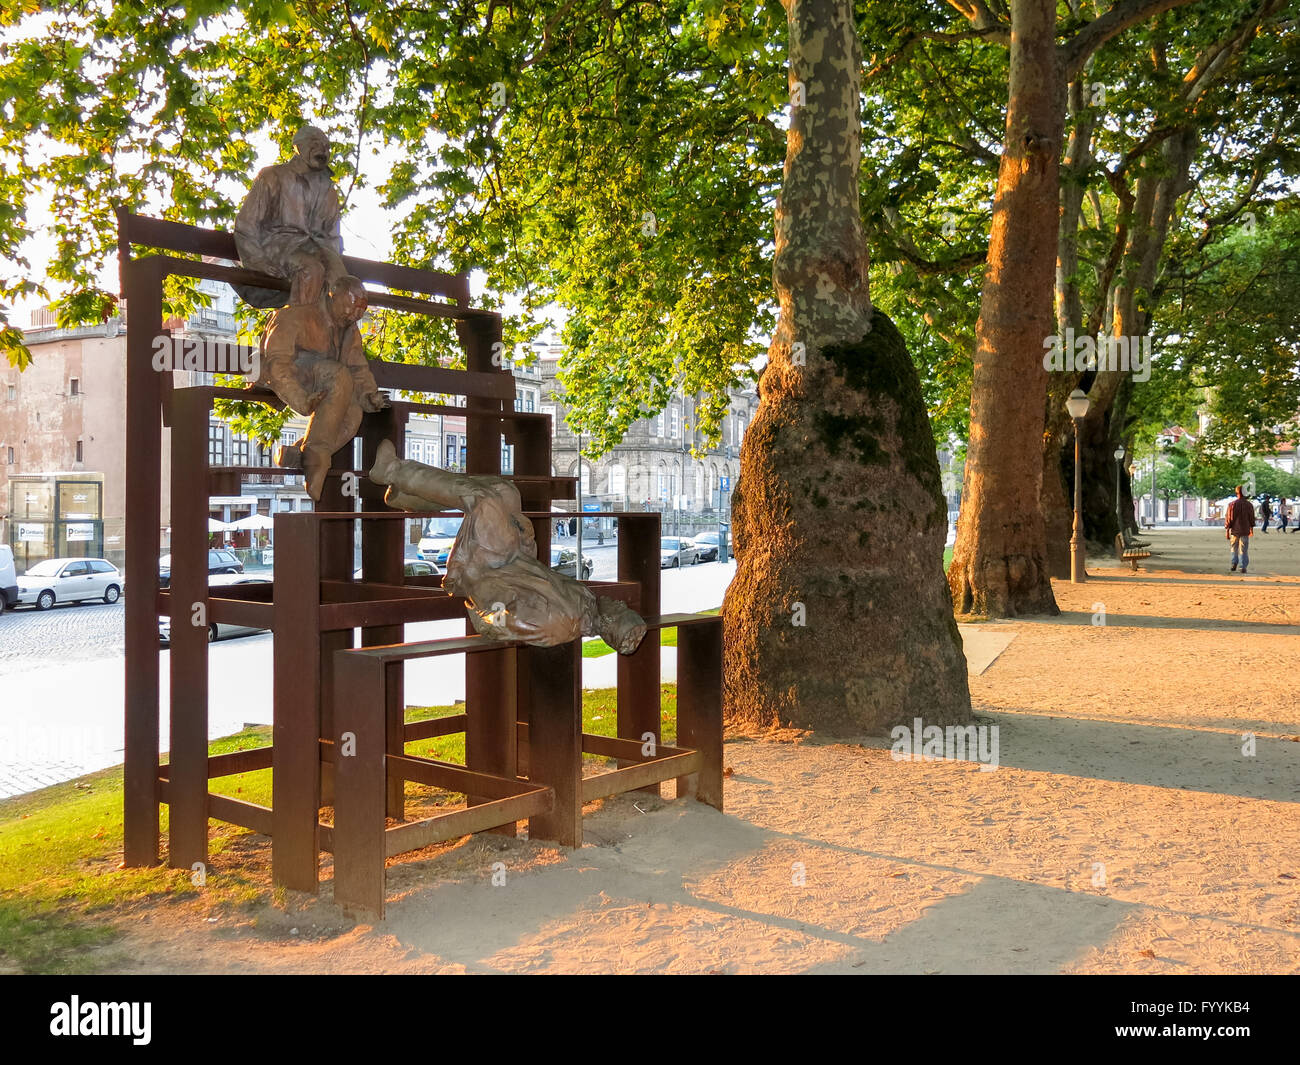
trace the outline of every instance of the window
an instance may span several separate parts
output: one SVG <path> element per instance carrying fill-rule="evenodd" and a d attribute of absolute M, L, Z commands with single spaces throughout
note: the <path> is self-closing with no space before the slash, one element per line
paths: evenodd
<path fill-rule="evenodd" d="M 675 405 L 670 406 L 670 437 L 676 440 L 679 436 L 679 408 Z"/>
<path fill-rule="evenodd" d="M 657 471 L 657 494 L 659 499 L 666 500 L 669 494 L 668 473 L 666 464 L 661 462 Z"/>
<path fill-rule="evenodd" d="M 742 443 L 745 430 L 745 419 L 743 415 L 738 415 L 736 419 L 736 443 L 738 444 Z"/>
<path fill-rule="evenodd" d="M 662 438 L 665 434 L 665 416 L 662 411 L 657 415 L 656 422 L 655 435 Z"/>
<path fill-rule="evenodd" d="M 232 443 L 232 465 L 237 466 L 247 466 L 250 464 L 249 459 L 249 442 L 246 436 L 238 435 L 233 438 Z"/>
<path fill-rule="evenodd" d="M 458 442 L 456 434 L 446 434 L 445 451 L 445 465 L 449 468 L 453 467 L 457 464 L 458 446 Z"/>
<path fill-rule="evenodd" d="M 10 383 L 7 388 L 7 397 L 9 401 L 14 401 L 16 398 L 16 386 Z"/>
<path fill-rule="evenodd" d="M 592 493 L 591 480 L 591 467 L 585 463 L 580 463 L 580 474 L 581 491 L 583 495 L 588 495 Z"/>
<path fill-rule="evenodd" d="M 407 437 L 405 443 L 406 459 L 416 461 L 423 461 L 424 448 L 421 439 L 417 438 Z"/>
<path fill-rule="evenodd" d="M 62 573 L 62 577 L 72 577 L 85 576 L 89 574 L 89 568 L 87 563 L 83 562 L 76 562 L 67 566 Z"/>
<path fill-rule="evenodd" d="M 513 474 L 513 445 L 508 445 L 503 438 L 501 452 L 501 472 L 504 474 Z"/>
<path fill-rule="evenodd" d="M 15 463 L 15 453 L 14 448 L 10 447 L 7 450 L 7 464 L 12 465 Z"/>
<path fill-rule="evenodd" d="M 223 425 L 210 423 L 208 442 L 208 462 L 210 466 L 220 466 L 225 465 L 225 430 Z"/>
<path fill-rule="evenodd" d="M 76 396 L 80 395 L 80 384 L 78 378 L 72 377 L 74 378 L 70 378 L 69 387 L 69 392 L 71 396 Z"/>
<path fill-rule="evenodd" d="M 610 494 L 621 496 L 625 494 L 627 489 L 626 468 L 620 464 L 611 465 L 608 472 L 609 482 L 608 490 Z"/>
<path fill-rule="evenodd" d="M 84 462 L 83 451 L 83 440 L 77 440 L 75 446 L 75 462 L 80 463 Z"/>

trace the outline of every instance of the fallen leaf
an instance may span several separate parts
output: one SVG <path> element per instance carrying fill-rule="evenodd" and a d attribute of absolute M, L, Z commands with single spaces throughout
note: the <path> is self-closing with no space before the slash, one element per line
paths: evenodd
<path fill-rule="evenodd" d="M 1136 952 L 1141 956 L 1154 959 L 1156 955 L 1154 951 L 1150 949 L 1146 949 Z"/>
<path fill-rule="evenodd" d="M 733 767 L 727 766 L 729 767 L 725 767 L 722 774 L 724 778 L 729 778 L 734 776 L 735 771 Z"/>

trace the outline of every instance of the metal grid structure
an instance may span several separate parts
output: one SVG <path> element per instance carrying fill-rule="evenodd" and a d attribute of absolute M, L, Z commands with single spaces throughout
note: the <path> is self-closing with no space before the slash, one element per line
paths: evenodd
<path fill-rule="evenodd" d="M 438 298 L 434 300 L 370 290 L 370 305 L 453 320 L 466 357 L 466 370 L 371 361 L 379 387 L 465 397 L 465 407 L 399 402 L 362 420 L 362 470 L 351 470 L 353 446 L 337 452 L 316 512 L 276 514 L 273 582 L 208 589 L 206 560 L 208 496 L 236 493 L 244 477 L 267 474 L 266 467 L 209 466 L 206 441 L 213 401 L 221 396 L 283 406 L 272 392 L 258 388 L 175 387 L 152 363 L 154 340 L 163 334 L 162 286 L 170 274 L 288 290 L 286 281 L 196 257 L 237 261 L 232 235 L 118 211 L 122 293 L 127 302 L 127 515 L 125 863 L 141 867 L 159 862 L 161 802 L 169 806 L 168 863 L 178 869 L 206 862 L 210 817 L 271 835 L 274 884 L 317 891 L 321 850 L 334 852 L 334 897 L 349 908 L 383 914 L 383 861 L 393 855 L 476 831 L 512 832 L 526 818 L 531 837 L 580 846 L 582 802 L 675 779 L 679 790 L 721 809 L 721 621 L 705 614 L 659 617 L 659 515 L 604 514 L 619 521 L 618 577 L 614 582 L 585 582 L 645 615 L 651 630 L 636 653 L 618 660 L 617 738 L 581 732 L 581 642 L 545 649 L 477 637 L 404 644 L 404 624 L 441 619 L 466 618 L 464 600 L 442 590 L 440 577 L 403 577 L 403 532 L 408 514 L 390 510 L 364 473 L 387 438 L 404 454 L 403 430 L 411 413 L 453 413 L 467 418 L 469 474 L 500 474 L 501 437 L 516 448 L 514 483 L 534 527 L 541 560 L 549 559 L 553 499 L 572 499 L 575 479 L 552 476 L 550 415 L 514 411 L 513 377 L 493 362 L 502 335 L 499 315 L 469 306 L 467 277 L 344 257 L 348 270 L 364 282 Z M 274 640 L 273 743 L 265 748 L 208 756 L 208 622 L 243 624 L 270 629 Z M 401 664 L 414 658 L 465 654 L 466 710 L 454 717 L 406 723 Z M 660 745 L 660 627 L 679 625 L 679 748 Z M 466 808 L 421 821 L 404 822 L 407 779 L 466 794 Z M 169 589 L 159 590 L 162 426 L 171 427 L 170 468 L 173 566 Z M 265 768 L 273 770 L 271 808 L 208 792 L 209 779 Z M 160 614 L 172 616 L 169 762 L 160 765 Z M 466 766 L 413 757 L 404 748 L 413 740 L 464 731 Z M 616 758 L 619 769 L 583 779 L 582 753 Z M 364 577 L 353 578 L 353 543 L 359 525 Z M 320 821 L 326 807 L 333 807 L 334 824 Z"/>

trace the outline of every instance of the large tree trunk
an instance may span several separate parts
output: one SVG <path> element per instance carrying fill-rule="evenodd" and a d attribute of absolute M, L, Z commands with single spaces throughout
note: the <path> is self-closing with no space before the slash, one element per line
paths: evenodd
<path fill-rule="evenodd" d="M 917 375 L 900 334 L 885 315 L 872 312 L 859 208 L 859 47 L 850 0 L 788 0 L 793 105 L 782 195 L 777 208 L 774 282 L 781 313 L 760 385 L 760 406 L 743 443 L 739 484 L 733 500 L 733 532 L 739 567 L 724 599 L 727 720 L 762 726 L 791 725 L 844 734 L 879 732 L 917 717 L 936 724 L 965 722 L 971 714 L 966 667 L 941 566 L 946 520 L 936 453 Z"/>
<path fill-rule="evenodd" d="M 958 538 L 948 578 L 958 612 L 1000 616 L 1059 612 L 1050 585 L 1040 493 L 1043 475 L 1044 402 L 1048 376 L 1043 364 L 1045 338 L 1054 333 L 1053 292 L 1057 251 L 1059 196 L 1059 158 L 1064 127 L 1065 89 L 1055 47 L 1055 0 L 1011 0 L 1010 84 L 1005 145 L 1000 165 L 974 363 L 970 438 Z"/>

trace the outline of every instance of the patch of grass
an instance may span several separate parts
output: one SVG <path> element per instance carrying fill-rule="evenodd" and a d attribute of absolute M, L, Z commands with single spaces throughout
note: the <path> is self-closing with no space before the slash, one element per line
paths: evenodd
<path fill-rule="evenodd" d="M 210 910 L 276 900 L 266 887 L 269 864 L 260 860 L 246 864 L 233 855 L 201 887 L 193 883 L 190 870 L 120 868 L 123 844 L 123 777 L 120 765 L 26 795 L 0 801 L 0 972 L 87 973 L 96 967 L 86 956 L 92 950 L 103 965 L 112 955 L 99 949 L 114 940 L 113 923 L 146 906 L 178 901 L 203 902 Z M 260 805 L 271 805 L 271 769 L 214 779 L 209 790 Z M 583 692 L 583 727 L 586 732 L 613 737 L 617 721 L 615 689 Z M 408 744 L 407 753 L 464 764 L 464 735 L 452 735 Z M 219 754 L 265 746 L 271 742 L 270 727 L 253 727 L 210 743 L 209 752 Z M 213 822 L 208 836 L 211 858 L 228 854 L 253 833 L 237 826 Z M 408 782 L 411 815 L 419 816 L 419 806 L 458 805 L 462 797 Z M 661 687 L 662 741 L 669 745 L 675 740 L 676 686 Z M 407 721 L 464 713 L 464 705 L 407 709 Z M 167 830 L 167 806 L 160 811 L 161 829 Z"/>
<path fill-rule="evenodd" d="M 944 549 L 943 558 L 943 568 L 946 574 L 953 557 L 953 548 L 948 547 Z"/>

